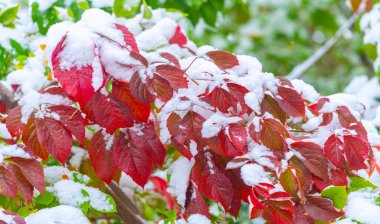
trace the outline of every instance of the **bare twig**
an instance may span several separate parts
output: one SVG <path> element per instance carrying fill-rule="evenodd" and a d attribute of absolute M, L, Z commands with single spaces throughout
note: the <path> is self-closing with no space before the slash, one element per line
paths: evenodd
<path fill-rule="evenodd" d="M 350 28 L 357 20 L 362 13 L 364 12 L 367 0 L 363 0 L 365 1 L 362 1 L 360 6 L 358 10 L 343 24 L 342 25 L 331 39 L 330 39 L 319 49 L 305 61 L 302 63 L 296 66 L 286 77 L 289 79 L 295 79 L 300 77 L 309 69 L 328 52 L 338 41 Z"/>
<path fill-rule="evenodd" d="M 8 108 L 10 109 L 14 108 L 17 104 L 17 102 L 15 102 L 13 95 L 9 90 L 7 87 L 5 87 L 1 82 L 0 84 L 0 101 L 7 105 Z"/>
<path fill-rule="evenodd" d="M 128 224 L 130 223 L 137 224 L 142 224 L 145 222 L 144 221 L 135 205 L 125 194 L 119 187 L 118 185 L 113 182 L 110 185 L 106 186 L 106 193 L 110 194 L 115 201 L 117 208 L 117 214 L 120 219 L 124 222 Z"/>

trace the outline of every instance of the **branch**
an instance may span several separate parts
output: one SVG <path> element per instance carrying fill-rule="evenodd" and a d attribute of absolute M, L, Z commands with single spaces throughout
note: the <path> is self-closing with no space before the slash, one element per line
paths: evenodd
<path fill-rule="evenodd" d="M 331 39 L 330 39 L 319 49 L 305 61 L 302 63 L 296 66 L 286 77 L 286 78 L 291 79 L 295 79 L 300 77 L 318 61 L 335 45 L 338 41 L 350 28 L 357 20 L 359 17 L 364 11 L 367 0 L 363 0 L 358 10 L 343 24 L 342 25 Z"/>
<path fill-rule="evenodd" d="M 113 182 L 109 185 L 106 185 L 106 193 L 110 194 L 115 201 L 117 208 L 117 214 L 120 219 L 124 222 L 126 223 L 141 224 L 145 223 L 144 220 L 138 210 L 134 203 L 129 199 L 127 195 L 122 191 L 118 185 Z"/>
<path fill-rule="evenodd" d="M 7 105 L 7 106 L 9 110 L 13 108 L 17 105 L 17 103 L 14 99 L 13 94 L 9 91 L 10 90 L 1 83 L 0 84 L 0 101 Z"/>

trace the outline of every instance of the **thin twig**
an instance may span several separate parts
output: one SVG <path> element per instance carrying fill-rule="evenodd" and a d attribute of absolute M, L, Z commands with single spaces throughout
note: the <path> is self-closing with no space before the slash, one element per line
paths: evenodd
<path fill-rule="evenodd" d="M 9 88 L 5 87 L 1 82 L 0 84 L 0 101 L 7 105 L 8 109 L 10 109 L 14 108 L 17 104 L 17 102 L 15 102 L 13 95 L 8 89 Z"/>
<path fill-rule="evenodd" d="M 110 185 L 106 185 L 106 193 L 110 194 L 115 201 L 117 208 L 117 214 L 120 219 L 126 223 L 137 224 L 143 224 L 144 222 L 137 208 L 134 204 L 124 193 L 119 187 L 118 185 L 112 182 Z"/>
<path fill-rule="evenodd" d="M 335 45 L 338 41 L 350 28 L 357 20 L 362 13 L 364 12 L 366 3 L 367 1 L 365 0 L 363 1 L 362 1 L 360 6 L 358 10 L 340 27 L 333 37 L 326 42 L 326 43 L 304 62 L 296 66 L 286 77 L 289 79 L 295 79 L 300 77 L 318 61 Z"/>

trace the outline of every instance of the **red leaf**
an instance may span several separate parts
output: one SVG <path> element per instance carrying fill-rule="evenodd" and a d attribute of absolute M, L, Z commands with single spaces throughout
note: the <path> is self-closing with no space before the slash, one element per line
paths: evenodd
<path fill-rule="evenodd" d="M 311 173 L 319 177 L 324 180 L 328 179 L 328 162 L 324 155 L 322 151 L 322 149 L 318 144 L 311 142 L 295 142 L 291 144 L 292 148 L 300 153 L 303 158 L 300 158 L 307 168 L 309 169 Z"/>
<path fill-rule="evenodd" d="M 317 188 L 321 191 L 327 187 L 332 185 L 337 186 L 347 186 L 348 182 L 347 181 L 347 177 L 344 171 L 342 170 L 334 169 L 330 169 L 330 171 L 329 180 L 323 180 L 315 176 L 312 177 L 314 183 Z"/>
<path fill-rule="evenodd" d="M 35 118 L 31 117 L 28 121 L 24 128 L 22 135 L 22 140 L 26 146 L 32 150 L 34 154 L 43 159 L 43 160 L 47 160 L 49 155 L 49 154 L 41 145 L 38 139 L 37 132 L 36 124 L 35 122 Z"/>
<path fill-rule="evenodd" d="M 116 29 L 117 29 L 123 33 L 123 37 L 124 39 L 125 45 L 130 47 L 133 52 L 139 53 L 139 50 L 135 39 L 133 35 L 128 29 L 128 28 L 120 24 L 115 24 Z"/>
<path fill-rule="evenodd" d="M 96 174 L 100 179 L 109 184 L 111 182 L 116 171 L 116 167 L 114 163 L 113 156 L 113 151 L 112 144 L 113 146 L 113 141 L 112 137 L 108 136 L 107 137 L 110 142 L 105 142 L 105 137 L 102 130 L 97 131 L 91 139 L 90 144 L 89 142 L 88 150 L 90 161 L 93 167 Z"/>
<path fill-rule="evenodd" d="M 185 34 L 183 33 L 181 28 L 180 25 L 177 25 L 175 33 L 170 39 L 169 42 L 169 44 L 179 44 L 177 45 L 182 46 L 186 45 L 187 41 L 187 38 Z"/>
<path fill-rule="evenodd" d="M 273 116 L 281 121 L 281 123 L 285 124 L 287 118 L 287 114 L 283 111 L 275 99 L 271 96 L 267 94 L 265 94 L 264 98 L 261 103 L 261 113 L 264 114 L 267 112 L 270 114 L 273 114 Z"/>
<path fill-rule="evenodd" d="M 76 139 L 80 145 L 84 145 L 85 137 L 85 122 L 82 116 L 80 111 L 75 108 L 70 106 L 60 105 L 54 105 L 56 106 L 51 106 L 48 108 L 50 111 L 58 114 L 60 118 L 60 121 L 67 129 Z"/>
<path fill-rule="evenodd" d="M 351 111 L 345 106 L 338 106 L 336 110 L 336 112 L 338 115 L 339 120 L 342 127 L 348 128 L 349 127 L 351 123 L 357 123 L 357 122 L 356 118 L 352 115 Z"/>
<path fill-rule="evenodd" d="M 92 87 L 93 67 L 90 65 L 84 66 L 80 68 L 76 67 L 73 67 L 67 70 L 63 70 L 60 68 L 61 64 L 61 59 L 59 55 L 64 48 L 64 43 L 66 39 L 65 35 L 58 44 L 52 54 L 52 63 L 54 75 L 60 83 L 65 91 L 71 96 L 77 100 L 81 106 L 87 105 L 86 104 L 93 96 L 95 91 L 93 85 Z M 98 56 L 95 55 L 95 46 L 94 49 L 94 58 Z"/>
<path fill-rule="evenodd" d="M 304 190 L 305 186 L 307 186 L 305 183 L 305 177 L 301 170 L 295 166 L 290 166 L 289 168 L 282 173 L 281 174 L 279 179 L 281 184 L 286 192 L 290 193 L 293 197 L 297 197 L 302 196 L 305 194 Z M 300 191 L 301 195 L 297 195 Z"/>
<path fill-rule="evenodd" d="M 233 123 L 235 124 L 230 124 L 228 127 L 228 136 L 231 142 L 235 148 L 239 151 L 241 151 L 246 144 L 247 138 L 248 138 L 248 134 L 246 129 L 242 124 L 238 123 Z"/>
<path fill-rule="evenodd" d="M 73 141 L 73 139 L 71 135 L 64 126 L 61 122 L 49 117 L 46 117 L 42 119 L 36 119 L 36 124 L 37 134 L 38 140 L 44 150 L 48 151 L 53 157 L 63 164 L 64 164 L 68 157 L 70 153 Z"/>
<path fill-rule="evenodd" d="M 44 191 L 44 176 L 43 169 L 41 165 L 37 160 L 31 159 L 26 159 L 14 157 L 12 157 L 8 159 L 8 160 L 12 161 L 21 171 L 30 184 L 32 184 L 39 192 L 43 193 Z"/>
<path fill-rule="evenodd" d="M 345 213 L 341 211 L 339 211 L 335 208 L 330 200 L 321 197 L 315 196 L 308 196 L 306 199 L 307 203 L 304 206 L 305 211 L 314 219 L 320 221 L 330 221 L 335 219 L 343 215 Z"/>
<path fill-rule="evenodd" d="M 207 95 L 211 100 L 210 104 L 215 107 L 219 109 L 221 111 L 225 113 L 228 113 L 228 110 L 231 108 L 235 108 L 236 110 L 236 99 L 231 93 L 224 89 L 219 87 L 216 87 L 212 92 Z"/>
<path fill-rule="evenodd" d="M 308 105 L 309 110 L 313 112 L 315 114 L 319 114 L 319 112 L 323 107 L 325 104 L 326 103 L 330 102 L 330 99 L 326 97 L 320 97 L 315 103 Z"/>
<path fill-rule="evenodd" d="M 165 148 L 162 144 L 157 135 L 153 124 L 139 124 L 135 125 L 134 129 L 138 129 L 132 131 L 130 128 L 129 132 L 130 136 L 136 146 L 140 148 L 144 148 L 144 151 L 149 154 L 147 155 L 151 158 L 152 162 L 157 164 L 158 166 L 162 166 L 164 162 L 165 156 Z"/>
<path fill-rule="evenodd" d="M 115 138 L 113 158 L 116 166 L 121 170 L 130 176 L 136 183 L 142 187 L 145 185 L 152 171 L 152 162 L 148 153 L 145 148 L 140 148 L 135 145 L 128 135 L 123 133 L 119 133 L 121 134 Z"/>
<path fill-rule="evenodd" d="M 6 169 L 2 166 L 0 166 L 0 194 L 11 197 L 16 198 L 17 198 L 17 194 L 16 181 L 14 176 Z"/>
<path fill-rule="evenodd" d="M 173 55 L 167 52 L 162 52 L 161 51 L 160 56 L 164 58 L 174 65 L 175 66 L 179 68 L 181 67 L 179 62 L 177 58 Z"/>
<path fill-rule="evenodd" d="M 304 117 L 305 115 L 305 104 L 300 94 L 295 90 L 291 88 L 280 86 L 278 88 L 278 96 L 274 98 L 277 101 L 279 105 L 289 116 L 294 117 Z"/>
<path fill-rule="evenodd" d="M 195 164 L 192 170 L 192 179 L 194 183 L 198 188 L 200 192 L 204 194 L 208 198 L 220 202 L 226 211 L 230 207 L 233 197 L 233 186 L 231 182 L 221 170 L 215 165 L 210 153 L 206 153 L 206 155 L 200 154 L 197 155 Z"/>
<path fill-rule="evenodd" d="M 191 181 L 187 189 L 186 196 L 185 208 L 187 213 L 191 215 L 194 214 L 200 214 L 205 216 L 208 218 L 210 218 L 209 208 L 198 190 Z"/>
<path fill-rule="evenodd" d="M 185 75 L 185 71 L 175 66 L 169 65 L 170 64 L 166 64 L 164 65 L 158 65 L 155 70 L 161 77 L 165 79 L 169 82 L 171 87 L 175 90 L 177 90 L 181 88 L 186 88 L 188 87 L 188 83 L 187 79 Z"/>
<path fill-rule="evenodd" d="M 131 94 L 130 91 L 130 87 L 129 83 L 121 82 L 114 80 L 112 86 L 112 95 L 116 97 L 118 100 L 122 102 L 128 106 L 134 118 L 134 120 L 141 122 L 147 122 L 148 119 L 150 114 L 150 106 L 149 104 L 141 103 L 134 98 Z"/>
<path fill-rule="evenodd" d="M 262 122 L 261 132 L 260 134 L 261 140 L 264 145 L 270 149 L 277 151 L 283 151 L 285 148 L 285 138 L 288 137 L 288 133 L 286 129 L 281 123 L 274 119 L 270 118 L 266 119 L 263 119 Z"/>
<path fill-rule="evenodd" d="M 11 164 L 8 164 L 7 168 L 10 173 L 15 177 L 15 182 L 16 180 L 17 187 L 23 197 L 29 205 L 32 200 L 34 187 L 31 185 L 22 173 L 20 169 L 15 165 Z"/>
<path fill-rule="evenodd" d="M 344 153 L 343 149 L 344 143 L 334 134 L 327 139 L 327 140 L 324 145 L 324 152 L 326 156 L 331 162 L 331 163 L 335 165 L 336 167 L 341 168 L 343 161 L 344 163 L 344 158 L 343 153 Z"/>
<path fill-rule="evenodd" d="M 365 161 L 368 157 L 370 149 L 368 144 L 365 143 L 359 136 L 345 135 L 344 138 L 344 148 L 346 158 L 352 169 L 356 170 L 363 169 L 367 168 Z"/>
<path fill-rule="evenodd" d="M 236 56 L 226 51 L 218 50 L 216 51 L 211 51 L 206 54 L 219 68 L 223 69 L 223 70 L 232 68 L 235 66 L 239 65 L 239 62 Z"/>
<path fill-rule="evenodd" d="M 142 81 L 138 73 L 139 72 L 135 72 L 131 78 L 130 83 L 130 92 L 135 99 L 141 103 L 148 104 L 154 101 L 154 97 L 151 94 L 148 89 L 148 86 L 143 82 Z"/>
<path fill-rule="evenodd" d="M 105 128 L 107 132 L 113 134 L 118 128 L 122 128 L 131 127 L 133 124 L 133 122 L 130 110 L 123 103 L 118 100 L 112 95 L 105 96 L 98 91 L 95 95 L 91 101 L 93 101 L 93 112 L 94 118 L 96 123 Z"/>
<path fill-rule="evenodd" d="M 160 76 L 156 75 L 154 75 L 153 80 L 152 78 L 150 86 L 151 94 L 152 94 L 156 96 L 161 100 L 165 102 L 169 101 L 172 98 L 173 94 L 173 89 L 168 81 Z"/>
<path fill-rule="evenodd" d="M 10 134 L 14 137 L 19 135 L 24 126 L 24 125 L 21 121 L 22 116 L 21 112 L 21 108 L 22 107 L 18 106 L 9 111 L 8 116 L 6 119 L 6 126 Z"/>

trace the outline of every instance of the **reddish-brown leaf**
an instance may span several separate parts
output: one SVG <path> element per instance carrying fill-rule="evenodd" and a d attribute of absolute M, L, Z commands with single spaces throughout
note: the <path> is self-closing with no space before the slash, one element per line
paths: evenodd
<path fill-rule="evenodd" d="M 28 121 L 24 128 L 22 135 L 22 140 L 26 146 L 32 150 L 34 154 L 43 159 L 43 160 L 47 160 L 49 155 L 49 154 L 41 145 L 38 139 L 37 132 L 36 124 L 35 122 L 35 118 L 31 117 Z"/>
<path fill-rule="evenodd" d="M 281 123 L 274 119 L 270 118 L 266 119 L 263 119 L 262 122 L 261 132 L 260 134 L 261 140 L 264 145 L 270 149 L 277 151 L 283 151 L 285 148 L 285 138 L 288 137 L 288 133 L 286 129 Z"/>
<path fill-rule="evenodd" d="M 61 57 L 58 55 L 64 50 L 64 43 L 66 39 L 66 34 L 62 39 L 57 45 L 55 49 L 52 54 L 52 63 L 54 75 L 60 83 L 65 91 L 71 96 L 77 100 L 81 106 L 85 106 L 90 99 L 91 99 L 95 92 L 94 88 L 92 85 L 92 79 L 94 70 L 92 66 L 90 65 L 80 67 L 71 67 L 70 69 L 64 70 L 61 69 Z M 93 50 L 94 52 L 94 61 L 96 56 L 95 53 L 95 46 Z"/>
<path fill-rule="evenodd" d="M 153 163 L 157 164 L 158 166 L 162 166 L 164 162 L 165 156 L 165 148 L 159 139 L 157 135 L 153 124 L 140 124 L 135 127 L 139 130 L 131 130 L 130 128 L 129 132 L 130 136 L 133 141 L 133 144 L 140 148 L 142 148 L 147 152 Z"/>
<path fill-rule="evenodd" d="M 180 25 L 177 25 L 176 30 L 174 34 L 169 40 L 169 44 L 179 44 L 177 45 L 182 46 L 186 45 L 187 41 L 187 38 L 185 34 L 183 33 L 181 28 Z"/>
<path fill-rule="evenodd" d="M 210 218 L 209 208 L 208 207 L 202 196 L 198 190 L 191 181 L 187 189 L 186 196 L 185 208 L 187 213 L 191 215 L 194 214 L 200 214 Z"/>
<path fill-rule="evenodd" d="M 50 111 L 55 113 L 58 114 L 62 123 L 66 128 L 76 139 L 80 145 L 84 145 L 85 137 L 85 122 L 82 116 L 80 111 L 75 108 L 70 106 L 60 105 L 56 105 L 54 106 L 50 106 L 49 109 Z"/>
<path fill-rule="evenodd" d="M 43 193 L 44 191 L 44 176 L 43 169 L 41 165 L 37 160 L 31 159 L 27 159 L 15 157 L 12 157 L 8 159 L 8 160 L 12 161 L 21 171 L 30 184 L 32 184 L 39 192 Z"/>
<path fill-rule="evenodd" d="M 158 97 L 158 98 L 164 102 L 166 102 L 170 100 L 172 98 L 173 94 L 173 89 L 170 84 L 168 80 L 165 79 L 158 75 L 154 75 L 153 79 L 151 81 L 150 86 L 151 94 Z"/>
<path fill-rule="evenodd" d="M 137 147 L 130 138 L 129 136 L 123 133 L 120 133 L 119 136 L 115 137 L 113 157 L 116 166 L 121 170 L 130 176 L 136 183 L 142 187 L 145 185 L 152 171 L 152 162 L 150 157 L 146 149 Z"/>
<path fill-rule="evenodd" d="M 239 151 L 241 151 L 246 144 L 247 138 L 248 138 L 248 134 L 246 129 L 242 124 L 238 123 L 233 123 L 235 124 L 230 124 L 228 127 L 228 135 L 229 139 L 235 148 Z"/>
<path fill-rule="evenodd" d="M 129 83 L 123 82 L 119 82 L 115 80 L 114 79 L 112 86 L 112 95 L 116 97 L 118 100 L 122 102 L 128 106 L 133 116 L 134 120 L 141 122 L 147 122 L 148 119 L 150 114 L 150 106 L 149 104 L 141 103 L 134 98 L 131 94 L 130 91 L 130 87 Z"/>
<path fill-rule="evenodd" d="M 17 187 L 15 177 L 6 169 L 2 166 L 0 166 L 0 194 L 11 197 L 16 198 L 17 198 Z"/>
<path fill-rule="evenodd" d="M 17 187 L 23 197 L 29 205 L 32 200 L 34 187 L 30 184 L 21 171 L 16 165 L 12 164 L 8 164 L 7 168 L 10 173 L 15 177 L 15 182 L 16 180 Z"/>
<path fill-rule="evenodd" d="M 235 66 L 239 65 L 239 62 L 236 56 L 226 51 L 218 50 L 216 51 L 211 51 L 206 54 L 218 67 L 224 70 L 225 69 L 229 69 L 234 67 Z"/>
<path fill-rule="evenodd" d="M 131 127 L 133 124 L 132 115 L 128 107 L 112 95 L 105 96 L 98 91 L 95 95 L 91 101 L 93 101 L 93 113 L 95 122 L 106 129 L 108 133 L 113 134 L 118 128 L 122 128 Z"/>
<path fill-rule="evenodd" d="M 304 206 L 305 211 L 314 219 L 320 221 L 330 221 L 335 219 L 343 215 L 345 213 L 341 211 L 339 211 L 335 208 L 330 200 L 317 196 L 307 196 L 306 201 L 307 202 Z"/>
<path fill-rule="evenodd" d="M 203 193 L 207 198 L 220 202 L 226 211 L 230 207 L 233 197 L 233 186 L 230 180 L 226 176 L 215 164 L 210 153 L 206 153 L 206 155 L 202 154 L 197 155 L 195 164 L 192 170 L 192 180 L 202 194 Z"/>
<path fill-rule="evenodd" d="M 125 46 L 130 47 L 133 52 L 139 53 L 139 50 L 135 39 L 133 34 L 128 30 L 128 28 L 120 24 L 115 23 L 117 24 L 115 24 L 116 29 L 117 29 L 123 33 L 124 42 Z"/>
<path fill-rule="evenodd" d="M 90 144 L 89 142 L 88 150 L 90 161 L 93 167 L 96 174 L 100 179 L 109 184 L 111 182 L 116 171 L 116 167 L 114 163 L 113 156 L 113 140 L 111 136 L 104 136 L 103 130 L 99 130 L 99 131 L 95 133 L 91 139 Z M 106 138 L 110 138 L 106 140 L 110 142 L 105 141 Z"/>
<path fill-rule="evenodd" d="M 281 121 L 281 123 L 285 124 L 287 118 L 287 114 L 283 111 L 275 99 L 271 96 L 267 94 L 265 94 L 264 98 L 261 103 L 261 113 L 264 114 L 267 112 L 271 114 L 273 114 L 273 116 Z"/>
<path fill-rule="evenodd" d="M 336 110 L 337 115 L 338 113 L 338 118 L 342 127 L 348 128 L 352 123 L 357 123 L 357 119 L 353 116 L 351 112 L 348 108 L 349 107 L 343 106 L 338 106 Z"/>
<path fill-rule="evenodd" d="M 18 106 L 9 111 L 8 116 L 6 119 L 6 126 L 8 130 L 12 137 L 14 137 L 18 136 L 21 132 L 24 126 L 24 125 L 21 121 L 22 116 L 21 112 L 21 108 L 22 107 Z"/>
<path fill-rule="evenodd" d="M 161 77 L 165 79 L 169 82 L 171 87 L 175 90 L 177 90 L 181 88 L 186 88 L 188 87 L 188 83 L 187 79 L 185 75 L 185 71 L 184 71 L 178 67 L 172 65 L 166 64 L 162 65 L 158 65 L 155 70 Z"/>
<path fill-rule="evenodd" d="M 275 99 L 279 105 L 289 116 L 294 117 L 304 117 L 305 115 L 305 104 L 300 94 L 295 90 L 291 88 L 280 86 L 278 88 L 278 95 Z"/>
<path fill-rule="evenodd" d="M 179 62 L 177 58 L 173 55 L 167 52 L 162 52 L 161 51 L 160 56 L 164 58 L 174 65 L 175 66 L 180 68 L 181 67 Z"/>
<path fill-rule="evenodd" d="M 361 136 L 345 135 L 344 138 L 344 145 L 343 150 L 344 148 L 346 158 L 352 169 L 356 170 L 368 168 L 365 162 L 368 157 L 370 149 L 369 145 L 364 142 L 360 137 Z"/>
<path fill-rule="evenodd" d="M 142 81 L 137 71 L 132 76 L 130 82 L 130 92 L 135 99 L 141 103 L 148 104 L 154 101 L 154 98 L 149 91 L 148 88 L 147 84 Z"/>
<path fill-rule="evenodd" d="M 334 134 L 327 139 L 327 140 L 324 145 L 324 153 L 331 163 L 335 165 L 336 167 L 341 168 L 342 164 L 344 161 L 344 153 L 343 149 L 344 143 Z"/>
<path fill-rule="evenodd" d="M 70 153 L 73 141 L 72 137 L 65 127 L 61 122 L 49 117 L 45 117 L 41 119 L 36 119 L 36 124 L 37 134 L 38 140 L 42 147 L 61 163 L 64 164 L 68 157 Z"/>
<path fill-rule="evenodd" d="M 318 144 L 311 142 L 303 142 L 299 141 L 301 142 L 295 142 L 291 144 L 291 148 L 292 148 L 301 154 L 302 158 L 300 158 L 305 165 L 310 171 L 313 174 L 319 177 L 324 180 L 328 179 L 328 162 L 324 155 L 322 151 L 322 149 Z"/>

